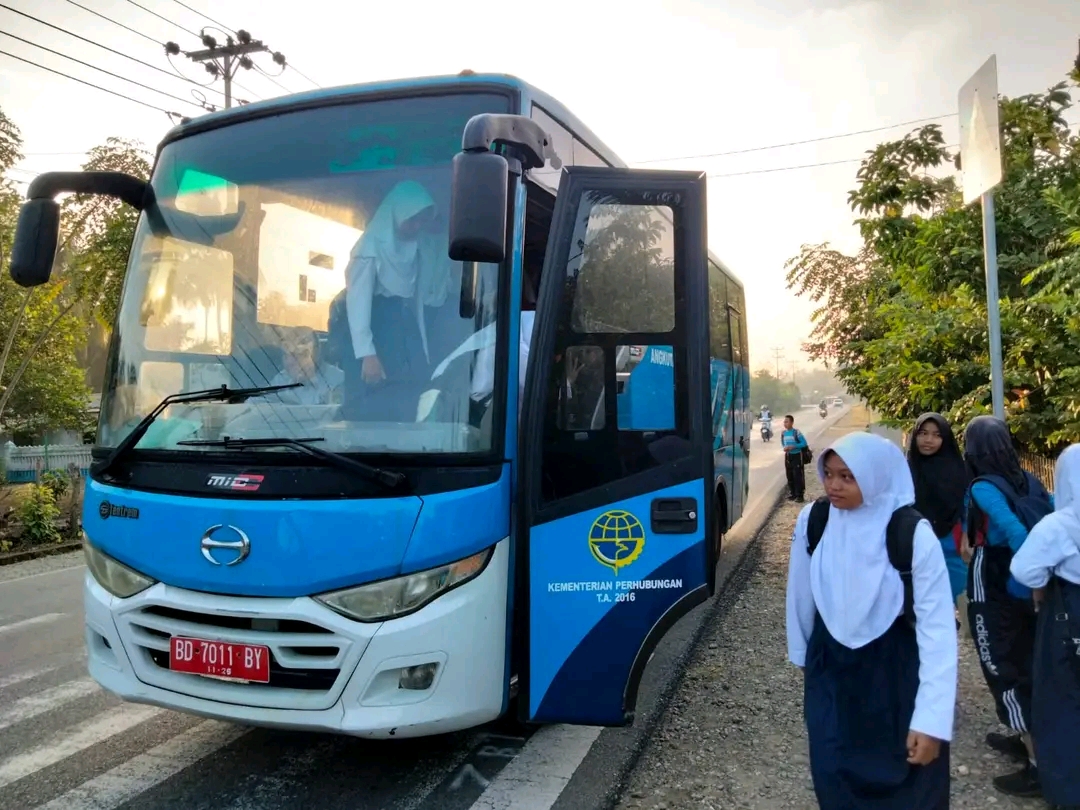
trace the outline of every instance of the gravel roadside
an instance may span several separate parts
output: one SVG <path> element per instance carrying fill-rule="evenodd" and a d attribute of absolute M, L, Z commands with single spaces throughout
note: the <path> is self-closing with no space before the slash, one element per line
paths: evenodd
<path fill-rule="evenodd" d="M 786 808 L 813 810 L 817 807 L 811 785 L 802 712 L 802 675 L 786 660 L 785 603 L 787 564 L 793 526 L 801 506 L 784 501 L 747 553 L 748 557 L 723 594 L 711 627 L 705 632 L 662 721 L 642 753 L 615 807 L 630 810 L 682 810 L 688 808 L 767 810 Z M 994 790 L 991 777 L 1016 769 L 1013 763 L 984 746 L 985 733 L 1000 729 L 969 636 L 960 638 L 960 679 L 952 758 L 952 807 L 973 810 L 987 808 L 1046 808 L 1041 800 L 1015 800 Z M 817 478 L 808 476 L 807 498 L 818 497 L 822 491 Z"/>

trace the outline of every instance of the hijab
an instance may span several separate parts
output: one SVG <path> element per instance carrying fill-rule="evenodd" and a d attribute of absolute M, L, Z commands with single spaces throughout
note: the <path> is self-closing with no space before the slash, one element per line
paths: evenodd
<path fill-rule="evenodd" d="M 1005 422 L 992 416 L 986 415 L 974 418 L 968 425 L 964 435 L 966 463 L 972 478 L 987 475 L 995 475 L 1006 479 L 1020 495 L 1026 495 L 1028 490 L 1027 478 L 1021 466 L 1008 428 Z"/>
<path fill-rule="evenodd" d="M 897 619 L 903 608 L 903 586 L 899 575 L 889 560 L 886 544 L 886 529 L 895 509 L 914 503 L 915 493 L 911 474 L 902 452 L 895 444 L 873 434 L 856 432 L 838 439 L 817 459 L 817 472 L 824 484 L 825 463 L 832 453 L 837 454 L 851 470 L 862 493 L 863 503 L 856 509 L 842 510 L 830 505 L 828 523 L 811 560 L 810 579 L 815 605 L 832 637 L 849 649 L 857 649 L 882 636 Z"/>
<path fill-rule="evenodd" d="M 402 223 L 427 210 L 435 211 L 435 201 L 422 184 L 409 180 L 398 183 L 385 197 L 352 251 L 351 259 L 374 259 L 378 283 L 392 296 L 403 298 L 417 297 L 426 306 L 438 307 L 444 304 L 455 281 L 448 255 L 446 239 L 423 231 L 414 238 L 404 238 L 398 233 Z M 351 260 L 349 268 L 360 263 Z"/>
<path fill-rule="evenodd" d="M 915 507 L 931 524 L 936 536 L 944 537 L 960 519 L 965 495 L 970 479 L 967 467 L 951 427 L 944 417 L 936 413 L 926 413 L 919 417 L 912 432 L 908 449 L 908 463 L 915 489 Z M 919 451 L 916 440 L 918 431 L 929 422 L 936 424 L 942 438 L 942 444 L 938 451 L 930 456 L 924 455 Z"/>

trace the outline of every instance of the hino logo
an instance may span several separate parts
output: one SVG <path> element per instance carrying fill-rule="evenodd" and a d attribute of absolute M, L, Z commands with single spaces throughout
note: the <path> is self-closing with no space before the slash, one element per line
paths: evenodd
<path fill-rule="evenodd" d="M 235 491 L 253 492 L 258 490 L 264 479 L 263 475 L 242 473 L 243 474 L 213 474 L 208 477 L 207 486 L 216 488 L 229 489 Z"/>
<path fill-rule="evenodd" d="M 200 545 L 204 558 L 215 566 L 223 563 L 213 556 L 214 550 L 223 550 L 222 556 L 232 556 L 230 560 L 224 563 L 227 567 L 238 564 L 246 559 L 250 552 L 250 540 L 244 532 L 235 526 L 221 524 L 217 524 L 206 530 L 202 536 Z M 234 539 L 222 539 L 231 533 Z"/>

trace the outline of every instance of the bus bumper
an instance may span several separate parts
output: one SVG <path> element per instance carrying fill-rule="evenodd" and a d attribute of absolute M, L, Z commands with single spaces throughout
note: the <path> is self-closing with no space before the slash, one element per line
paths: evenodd
<path fill-rule="evenodd" d="M 374 625 L 351 621 L 309 598 L 267 598 L 233 597 L 189 591 L 159 583 L 127 600 L 111 596 L 86 572 L 84 592 L 89 673 L 102 687 L 124 699 L 245 725 L 337 733 L 372 738 L 401 738 L 434 735 L 473 727 L 495 719 L 501 713 L 506 685 L 506 645 L 508 541 L 500 541 L 485 571 L 476 579 L 445 594 L 414 614 Z M 239 683 L 169 670 L 169 640 L 173 635 L 269 646 L 273 663 L 270 684 Z M 434 663 L 435 678 L 426 689 L 401 688 L 402 669 Z"/>

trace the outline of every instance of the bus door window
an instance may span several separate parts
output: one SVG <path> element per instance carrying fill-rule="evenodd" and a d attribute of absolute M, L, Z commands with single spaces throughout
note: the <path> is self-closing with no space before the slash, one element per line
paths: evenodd
<path fill-rule="evenodd" d="M 545 499 L 554 500 L 603 485 L 660 463 L 648 446 L 661 437 L 689 435 L 684 374 L 678 372 L 686 361 L 684 337 L 676 336 L 675 233 L 670 207 L 622 203 L 600 195 L 585 194 L 582 199 L 574 250 L 567 263 L 552 371 L 544 439 L 543 479 Z M 657 425 L 643 429 L 619 414 L 619 380 L 638 346 L 643 356 L 655 350 L 664 363 L 666 385 L 660 385 L 647 405 L 664 411 L 656 416 Z M 567 380 L 572 378 L 573 400 L 563 400 Z"/>

